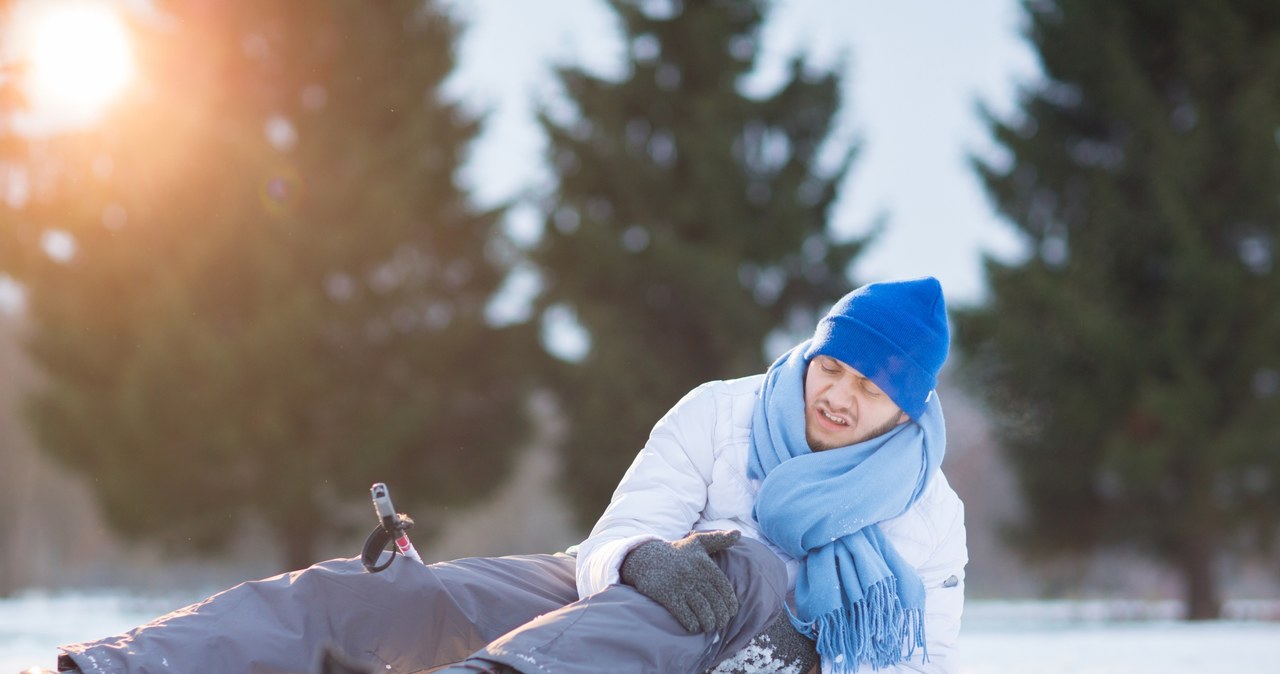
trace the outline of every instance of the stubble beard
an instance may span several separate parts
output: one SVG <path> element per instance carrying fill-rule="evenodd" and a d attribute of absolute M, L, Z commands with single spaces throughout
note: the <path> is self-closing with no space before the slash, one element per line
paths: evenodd
<path fill-rule="evenodd" d="M 860 443 L 876 438 L 885 434 L 897 427 L 900 423 L 899 419 L 895 417 L 890 419 L 879 427 L 870 430 L 866 435 L 846 444 L 838 446 L 831 445 L 820 440 L 806 429 L 806 440 L 812 452 L 819 452 Z"/>

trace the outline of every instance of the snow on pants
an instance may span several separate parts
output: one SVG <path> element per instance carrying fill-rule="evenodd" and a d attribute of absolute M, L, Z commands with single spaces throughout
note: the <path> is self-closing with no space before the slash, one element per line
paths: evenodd
<path fill-rule="evenodd" d="M 401 674 L 430 671 L 474 655 L 506 664 L 525 674 L 597 674 L 602 671 L 643 674 L 699 673 L 738 651 L 782 610 L 787 580 L 783 563 L 761 543 L 744 537 L 737 545 L 712 557 L 733 583 L 741 605 L 737 615 L 723 632 L 688 634 L 664 608 L 627 585 L 613 585 L 580 600 L 576 594 L 574 557 L 564 554 L 465 559 L 426 566 L 401 558 L 381 573 L 367 574 L 358 559 L 331 560 L 300 571 L 242 584 L 121 635 L 62 648 L 85 674 L 306 674 L 313 671 L 323 647 L 331 647 L 382 672 Z"/>

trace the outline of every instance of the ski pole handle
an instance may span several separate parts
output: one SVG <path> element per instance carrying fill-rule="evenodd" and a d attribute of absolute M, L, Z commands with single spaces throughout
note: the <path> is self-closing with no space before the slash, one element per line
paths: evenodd
<path fill-rule="evenodd" d="M 392 504 L 387 486 L 383 483 L 374 483 L 371 488 L 371 494 L 376 513 L 384 529 L 392 535 L 397 548 L 403 555 L 420 563 L 425 563 L 414 547 L 407 534 L 407 526 Z"/>

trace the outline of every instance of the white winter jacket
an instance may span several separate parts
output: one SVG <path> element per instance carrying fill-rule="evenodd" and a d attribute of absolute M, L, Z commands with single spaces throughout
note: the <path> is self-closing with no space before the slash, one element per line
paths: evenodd
<path fill-rule="evenodd" d="M 641 543 L 657 539 L 674 541 L 694 530 L 735 529 L 768 545 L 787 565 L 791 589 L 794 585 L 798 562 L 774 546 L 761 533 L 752 513 L 759 482 L 748 477 L 749 434 L 756 398 L 763 374 L 741 379 L 703 384 L 686 395 L 655 426 L 648 440 L 619 484 L 610 504 L 586 540 L 577 547 L 577 586 L 582 597 L 619 582 L 619 569 L 625 554 Z M 917 648 L 913 661 L 886 671 L 949 674 L 958 670 L 955 651 L 963 605 L 964 569 L 967 559 L 963 504 L 938 470 L 919 500 L 903 515 L 880 523 L 881 529 L 905 560 L 915 567 L 926 587 L 926 633 L 929 662 L 921 663 L 921 651 Z"/>

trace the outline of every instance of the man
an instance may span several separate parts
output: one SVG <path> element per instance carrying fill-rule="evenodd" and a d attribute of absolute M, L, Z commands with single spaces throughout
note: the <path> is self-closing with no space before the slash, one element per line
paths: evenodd
<path fill-rule="evenodd" d="M 326 645 L 383 671 L 511 674 L 613 672 L 814 672 L 894 671 L 953 672 L 967 558 L 962 505 L 939 469 L 945 447 L 945 425 L 934 387 L 950 345 L 944 300 L 938 281 L 928 278 L 866 285 L 845 296 L 820 322 L 813 336 L 778 359 L 764 375 L 702 385 L 684 397 L 658 422 L 588 539 L 565 554 L 463 560 L 426 566 L 398 561 L 386 572 L 367 575 L 355 560 L 334 560 L 303 571 L 242 585 L 118 637 L 64 647 L 63 671 L 104 672 L 295 672 L 308 669 Z"/>

